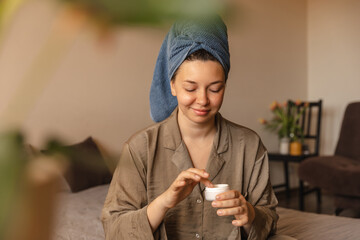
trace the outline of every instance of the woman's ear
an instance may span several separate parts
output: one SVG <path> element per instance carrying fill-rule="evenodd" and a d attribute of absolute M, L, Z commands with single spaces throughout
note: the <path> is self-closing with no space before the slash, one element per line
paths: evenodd
<path fill-rule="evenodd" d="M 173 81 L 172 79 L 170 82 L 171 92 L 171 94 L 174 96 L 176 96 L 175 83 L 174 79 Z"/>

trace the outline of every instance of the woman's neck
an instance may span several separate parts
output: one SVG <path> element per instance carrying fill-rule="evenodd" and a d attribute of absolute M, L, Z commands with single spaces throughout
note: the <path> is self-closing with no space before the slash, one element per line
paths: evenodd
<path fill-rule="evenodd" d="M 204 169 L 206 168 L 211 151 L 213 145 L 214 137 L 216 133 L 215 117 L 209 121 L 204 123 L 196 123 L 189 120 L 186 116 L 182 115 L 179 110 L 178 118 L 178 122 L 180 131 L 184 142 L 186 146 L 188 151 L 194 167 L 200 169 Z"/>
<path fill-rule="evenodd" d="M 179 111 L 178 118 L 178 122 L 181 134 L 183 139 L 202 140 L 209 138 L 213 138 L 216 132 L 215 118 L 205 123 L 195 123 L 191 121 L 185 116 L 181 115 Z"/>

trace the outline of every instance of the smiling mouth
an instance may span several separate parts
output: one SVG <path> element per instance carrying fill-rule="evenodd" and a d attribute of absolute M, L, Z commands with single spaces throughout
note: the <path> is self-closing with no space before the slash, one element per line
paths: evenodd
<path fill-rule="evenodd" d="M 209 110 L 203 110 L 197 109 L 193 109 L 196 114 L 197 115 L 202 116 L 206 115 L 211 111 Z"/>

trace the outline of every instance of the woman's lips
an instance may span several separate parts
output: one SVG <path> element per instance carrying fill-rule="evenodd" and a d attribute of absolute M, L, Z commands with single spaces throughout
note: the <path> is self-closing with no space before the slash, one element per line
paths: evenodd
<path fill-rule="evenodd" d="M 196 115 L 202 116 L 206 115 L 211 111 L 209 110 L 205 110 L 197 109 L 193 109 Z"/>

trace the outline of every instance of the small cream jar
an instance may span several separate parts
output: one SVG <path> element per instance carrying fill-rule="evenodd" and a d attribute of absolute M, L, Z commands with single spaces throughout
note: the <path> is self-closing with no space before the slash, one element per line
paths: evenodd
<path fill-rule="evenodd" d="M 217 195 L 224 192 L 229 191 L 229 185 L 227 184 L 215 184 L 213 188 L 206 187 L 205 190 L 205 199 L 208 201 L 214 201 Z"/>

